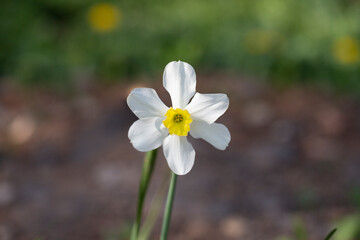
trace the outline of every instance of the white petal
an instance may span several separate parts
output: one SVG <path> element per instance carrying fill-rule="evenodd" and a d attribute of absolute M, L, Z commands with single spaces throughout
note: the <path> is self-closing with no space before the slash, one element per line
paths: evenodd
<path fill-rule="evenodd" d="M 168 134 L 168 131 L 162 123 L 162 121 L 165 119 L 160 117 L 158 118 L 152 118 L 140 119 L 133 123 L 128 132 L 128 136 L 131 142 L 135 149 L 142 152 L 150 151 L 159 147 L 162 145 L 163 141 Z"/>
<path fill-rule="evenodd" d="M 186 108 L 189 112 L 193 119 L 200 119 L 208 123 L 212 123 L 216 121 L 227 109 L 229 105 L 229 100 L 226 94 L 204 94 L 196 93 L 194 97 L 190 103 Z"/>
<path fill-rule="evenodd" d="M 186 136 L 170 135 L 165 138 L 163 145 L 163 151 L 166 159 L 170 168 L 175 174 L 180 175 L 184 175 L 188 173 L 192 169 L 194 162 L 195 156 L 195 152 L 191 144 L 187 140 Z"/>
<path fill-rule="evenodd" d="M 192 66 L 185 62 L 177 61 L 179 62 L 173 61 L 168 64 L 165 68 L 163 76 L 163 84 L 165 88 L 169 93 L 172 101 L 173 108 L 175 109 L 177 108 L 184 109 L 188 103 L 191 97 L 195 94 L 196 82 L 196 75 L 194 70 Z"/>
<path fill-rule="evenodd" d="M 215 123 L 209 124 L 203 121 L 199 120 L 196 120 L 191 123 L 191 128 L 190 133 L 192 137 L 197 138 L 201 138 L 203 139 L 212 145 L 216 148 L 220 150 L 225 150 L 229 143 L 231 138 L 229 130 L 222 124 Z"/>
<path fill-rule="evenodd" d="M 127 99 L 127 101 L 129 108 L 133 111 L 136 116 L 140 118 L 157 117 L 163 116 L 167 113 L 168 108 L 160 99 L 155 90 L 150 88 L 136 88 L 132 90 Z"/>

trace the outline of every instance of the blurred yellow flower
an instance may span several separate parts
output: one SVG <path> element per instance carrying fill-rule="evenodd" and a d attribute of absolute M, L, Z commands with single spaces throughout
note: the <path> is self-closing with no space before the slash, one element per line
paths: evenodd
<path fill-rule="evenodd" d="M 353 37 L 347 36 L 346 37 L 342 37 L 336 40 L 333 46 L 333 55 L 336 61 L 337 61 L 343 64 L 350 64 L 358 62 L 360 55 L 359 42 L 355 39 Z"/>
<path fill-rule="evenodd" d="M 107 32 L 111 31 L 115 29 L 119 23 L 121 19 L 121 13 L 119 9 L 119 8 L 112 4 L 106 3 L 100 3 L 91 7 L 88 14 L 88 18 L 90 26 L 96 31 L 99 32 Z"/>
<path fill-rule="evenodd" d="M 256 55 L 261 55 L 266 53 L 270 51 L 272 47 L 274 47 L 275 43 L 278 38 L 278 34 L 275 32 L 267 30 L 251 30 L 246 33 L 244 40 L 244 43 L 245 47 L 249 53 Z"/>

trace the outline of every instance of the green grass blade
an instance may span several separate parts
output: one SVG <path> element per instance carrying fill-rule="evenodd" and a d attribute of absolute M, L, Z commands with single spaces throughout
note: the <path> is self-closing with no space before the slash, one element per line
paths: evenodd
<path fill-rule="evenodd" d="M 139 235 L 138 240 L 148 240 L 161 211 L 161 208 L 163 204 L 163 200 L 165 196 L 168 183 L 169 179 L 169 176 L 167 175 L 162 182 L 161 186 L 160 187 L 153 198 L 150 206 L 148 215 L 144 221 L 143 226 L 141 227 Z"/>
<path fill-rule="evenodd" d="M 334 235 L 337 230 L 336 228 L 334 229 L 326 236 L 324 240 L 330 240 L 333 235 Z"/>
<path fill-rule="evenodd" d="M 155 164 L 157 152 L 157 149 L 156 149 L 146 153 L 140 182 L 137 207 L 136 219 L 133 226 L 130 239 L 133 240 L 137 240 L 139 232 L 141 221 L 142 215 L 142 211 L 145 199 L 146 194 L 150 181 L 153 171 Z"/>

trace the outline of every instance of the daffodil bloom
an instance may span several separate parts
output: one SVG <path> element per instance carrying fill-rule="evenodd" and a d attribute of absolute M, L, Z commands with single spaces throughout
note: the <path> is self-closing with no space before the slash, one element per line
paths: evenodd
<path fill-rule="evenodd" d="M 148 88 L 134 88 L 127 98 L 127 103 L 130 108 L 139 119 L 129 129 L 128 136 L 134 148 L 139 151 L 146 152 L 162 146 L 165 157 L 171 170 L 178 175 L 185 175 L 192 169 L 195 158 L 195 152 L 192 145 L 187 139 L 188 133 L 195 138 L 201 138 L 220 150 L 225 150 L 229 143 L 231 137 L 227 128 L 223 125 L 215 122 L 227 109 L 229 104 L 229 98 L 224 94 L 205 94 L 195 93 L 196 83 L 196 75 L 192 66 L 187 63 L 179 61 L 169 63 L 165 68 L 163 76 L 163 85 L 170 95 L 172 103 L 172 107 L 168 107 L 162 102 L 154 89 Z"/>

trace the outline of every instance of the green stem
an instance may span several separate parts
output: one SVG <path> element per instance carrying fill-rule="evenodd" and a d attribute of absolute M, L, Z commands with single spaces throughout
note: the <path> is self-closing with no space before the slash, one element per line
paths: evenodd
<path fill-rule="evenodd" d="M 137 207 L 136 219 L 133 226 L 131 234 L 131 240 L 137 240 L 140 228 L 141 221 L 142 215 L 142 211 L 146 194 L 152 174 L 155 164 L 157 152 L 157 149 L 154 149 L 154 150 L 147 152 L 145 158 L 143 167 L 142 172 L 139 188 Z"/>
<path fill-rule="evenodd" d="M 173 203 L 175 192 L 177 177 L 177 175 L 176 174 L 172 172 L 168 194 L 167 198 L 166 203 L 165 211 L 162 226 L 161 235 L 160 240 L 166 240 L 167 238 L 168 232 L 171 216 Z"/>

